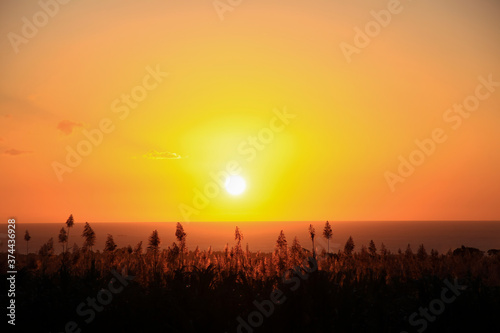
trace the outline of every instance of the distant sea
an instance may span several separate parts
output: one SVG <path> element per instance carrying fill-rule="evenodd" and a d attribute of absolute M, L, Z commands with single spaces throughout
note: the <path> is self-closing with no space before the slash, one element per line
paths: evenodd
<path fill-rule="evenodd" d="M 422 243 L 429 253 L 432 248 L 444 253 L 463 245 L 478 248 L 484 251 L 494 248 L 500 250 L 500 221 L 392 221 L 388 222 L 374 221 L 330 221 L 334 234 L 330 242 L 330 252 L 336 252 L 343 248 L 348 237 L 352 236 L 356 246 L 355 251 L 359 251 L 362 245 L 367 246 L 372 238 L 379 249 L 382 242 L 387 248 L 394 252 L 400 248 L 404 251 L 409 243 L 415 253 Z M 296 235 L 303 247 L 311 250 L 311 240 L 308 232 L 309 224 L 313 224 L 316 230 L 315 244 L 318 251 L 329 246 L 322 236 L 325 221 L 320 222 L 197 222 L 183 223 L 187 238 L 188 250 L 193 250 L 198 246 L 201 251 L 211 246 L 214 251 L 222 250 L 227 242 L 230 246 L 234 245 L 234 230 L 237 225 L 243 234 L 243 248 L 247 243 L 250 251 L 272 252 L 280 230 L 284 230 L 289 246 Z M 162 248 L 169 247 L 175 240 L 175 222 L 128 222 L 110 223 L 90 222 L 96 234 L 95 250 L 103 250 L 107 234 L 113 235 L 116 244 L 121 248 L 130 244 L 134 247 L 141 240 L 145 250 L 149 236 L 155 228 L 159 233 Z M 66 224 L 62 223 L 25 223 L 16 221 L 16 243 L 18 253 L 26 253 L 25 231 L 28 230 L 32 238 L 29 243 L 30 252 L 36 252 L 49 238 L 53 237 L 56 251 L 60 252 L 62 248 L 58 240 L 59 230 Z M 70 232 L 70 247 L 76 242 L 80 247 L 83 242 L 82 234 L 84 223 L 77 221 Z M 4 222 L 0 227 L 0 252 L 7 252 L 7 226 Z"/>

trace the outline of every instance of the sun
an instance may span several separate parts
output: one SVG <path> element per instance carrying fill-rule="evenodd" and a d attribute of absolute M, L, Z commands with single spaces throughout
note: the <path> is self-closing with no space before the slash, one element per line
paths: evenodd
<path fill-rule="evenodd" d="M 226 180 L 225 184 L 225 188 L 228 193 L 232 195 L 238 195 L 242 193 L 243 193 L 246 188 L 246 183 L 244 179 L 240 176 L 236 175 L 232 175 L 234 176 L 229 176 Z"/>

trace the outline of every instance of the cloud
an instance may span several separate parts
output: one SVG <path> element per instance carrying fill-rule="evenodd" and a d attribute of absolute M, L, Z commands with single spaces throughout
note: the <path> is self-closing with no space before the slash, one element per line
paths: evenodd
<path fill-rule="evenodd" d="M 76 123 L 69 120 L 63 120 L 57 125 L 57 129 L 58 129 L 64 133 L 66 135 L 70 135 L 73 131 L 75 127 L 80 127 L 84 126 L 80 123 Z"/>
<path fill-rule="evenodd" d="M 4 151 L 4 154 L 14 156 L 25 154 L 32 153 L 32 151 L 24 151 L 16 149 L 9 149 Z"/>
<path fill-rule="evenodd" d="M 168 152 L 159 152 L 155 150 L 152 150 L 142 156 L 144 157 L 142 158 L 159 160 L 172 159 L 179 159 L 183 158 L 182 156 L 176 153 Z"/>

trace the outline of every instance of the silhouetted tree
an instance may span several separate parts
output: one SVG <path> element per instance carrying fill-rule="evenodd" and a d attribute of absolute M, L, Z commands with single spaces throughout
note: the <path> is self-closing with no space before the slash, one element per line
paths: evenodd
<path fill-rule="evenodd" d="M 154 230 L 149 238 L 149 242 L 148 249 L 153 255 L 153 272 L 156 273 L 158 261 L 159 246 L 161 241 L 159 237 L 158 232 L 157 230 Z"/>
<path fill-rule="evenodd" d="M 160 237 L 159 239 L 158 231 L 156 230 L 154 230 L 149 238 L 148 249 L 149 250 L 150 250 L 157 253 L 159 250 L 159 246 L 161 242 Z"/>
<path fill-rule="evenodd" d="M 309 230 L 310 237 L 312 241 L 312 249 L 313 257 L 314 259 L 316 257 L 315 250 L 314 240 L 315 236 L 315 228 L 310 223 Z"/>
<path fill-rule="evenodd" d="M 84 237 L 84 246 L 85 248 L 89 248 L 91 253 L 92 253 L 92 248 L 95 244 L 96 237 L 95 233 L 91 227 L 88 222 L 86 222 L 82 234 L 83 239 Z"/>
<path fill-rule="evenodd" d="M 329 242 L 332 237 L 332 230 L 330 225 L 328 221 L 327 220 L 323 231 L 323 237 L 327 239 L 328 243 L 328 251 L 327 251 L 329 254 Z"/>
<path fill-rule="evenodd" d="M 62 244 L 63 252 L 63 256 L 65 253 L 65 248 L 64 246 L 66 242 L 67 244 L 68 238 L 65 228 L 63 226 L 60 230 L 60 232 L 58 238 L 58 242 Z"/>
<path fill-rule="evenodd" d="M 106 239 L 104 251 L 107 252 L 114 252 L 117 247 L 117 246 L 114 241 L 113 236 L 110 234 L 108 234 Z"/>
<path fill-rule="evenodd" d="M 244 237 L 243 236 L 243 235 L 240 230 L 238 226 L 236 226 L 235 231 L 235 240 L 237 241 L 238 245 Z"/>
<path fill-rule="evenodd" d="M 344 247 L 344 254 L 348 256 L 352 255 L 352 253 L 355 247 L 354 240 L 353 242 L 352 236 L 350 236 L 346 243 Z"/>
<path fill-rule="evenodd" d="M 183 255 L 186 248 L 186 233 L 185 233 L 182 225 L 178 222 L 176 226 L 176 230 L 175 235 L 179 243 L 179 245 L 181 256 L 181 263 L 183 263 Z"/>
<path fill-rule="evenodd" d="M 27 244 L 27 249 L 26 254 L 27 256 L 29 252 L 28 249 L 29 251 L 28 244 L 29 240 L 30 242 L 31 237 L 28 231 L 28 230 L 25 231 L 24 240 L 25 240 Z"/>
<path fill-rule="evenodd" d="M 417 254 L 417 258 L 422 261 L 426 259 L 428 256 L 427 252 L 423 244 L 421 244 L 418 249 Z"/>
<path fill-rule="evenodd" d="M 236 257 L 240 260 L 243 254 L 243 253 L 241 245 L 241 240 L 243 239 L 243 235 L 238 227 L 239 226 L 236 226 L 235 231 L 235 239 L 237 243 L 236 244 L 235 249 Z"/>
<path fill-rule="evenodd" d="M 240 244 L 242 239 L 244 238 L 243 235 L 240 230 L 238 226 L 236 226 L 235 231 L 235 239 L 237 242 L 237 244 Z"/>
<path fill-rule="evenodd" d="M 276 266 L 279 276 L 283 273 L 287 266 L 288 260 L 288 250 L 287 241 L 283 230 L 281 230 L 278 239 L 277 238 L 274 254 L 274 263 Z"/>
<path fill-rule="evenodd" d="M 281 230 L 278 238 L 276 243 L 276 247 L 279 251 L 283 253 L 284 252 L 287 250 L 287 241 L 283 230 Z"/>
<path fill-rule="evenodd" d="M 374 257 L 377 255 L 377 249 L 375 244 L 373 240 L 370 240 L 369 246 L 368 250 L 371 256 Z"/>
<path fill-rule="evenodd" d="M 71 213 L 68 219 L 67 218 L 66 225 L 68 230 L 67 231 L 67 242 L 69 245 L 70 228 L 72 228 L 74 224 L 74 219 Z"/>

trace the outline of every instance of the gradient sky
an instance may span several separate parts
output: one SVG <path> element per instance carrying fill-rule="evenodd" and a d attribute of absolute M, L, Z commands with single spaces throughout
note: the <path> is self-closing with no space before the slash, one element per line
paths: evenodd
<path fill-rule="evenodd" d="M 78 221 L 186 221 L 179 207 L 197 209 L 189 217 L 192 221 L 285 220 L 500 220 L 500 130 L 500 86 L 455 131 L 443 118 L 445 111 L 474 93 L 480 76 L 500 82 L 500 4 L 493 0 L 401 1 L 401 10 L 348 64 L 339 44 L 354 44 L 355 27 L 364 28 L 373 18 L 369 12 L 385 9 L 391 1 L 282 1 L 248 0 L 219 16 L 211 0 L 189 1 L 70 1 L 54 10 L 53 16 L 24 42 L 14 47 L 11 33 L 22 36 L 25 16 L 31 23 L 41 8 L 37 1 L 4 0 L 0 5 L 0 117 L 1 219 L 13 217 L 26 222 L 64 222 L 71 212 Z M 196 208 L 195 188 L 203 192 L 211 180 L 210 173 L 224 171 L 229 161 L 238 161 L 248 190 L 236 198 L 221 190 L 201 210 Z M 435 128 L 442 128 L 448 138 L 392 192 L 385 178 L 386 171 L 397 173 L 400 155 L 407 158 L 417 147 L 414 141 L 428 139 Z M 104 118 L 112 122 L 113 129 L 75 168 L 58 178 L 53 163 L 65 164 L 68 146 L 74 149 L 86 138 L 83 131 L 97 129 Z M 276 112 L 285 110 L 295 117 L 251 158 L 244 142 L 268 128 Z M 148 69 L 169 73 L 158 84 L 148 79 L 148 85 L 157 85 L 126 117 L 120 97 L 142 84 Z"/>

